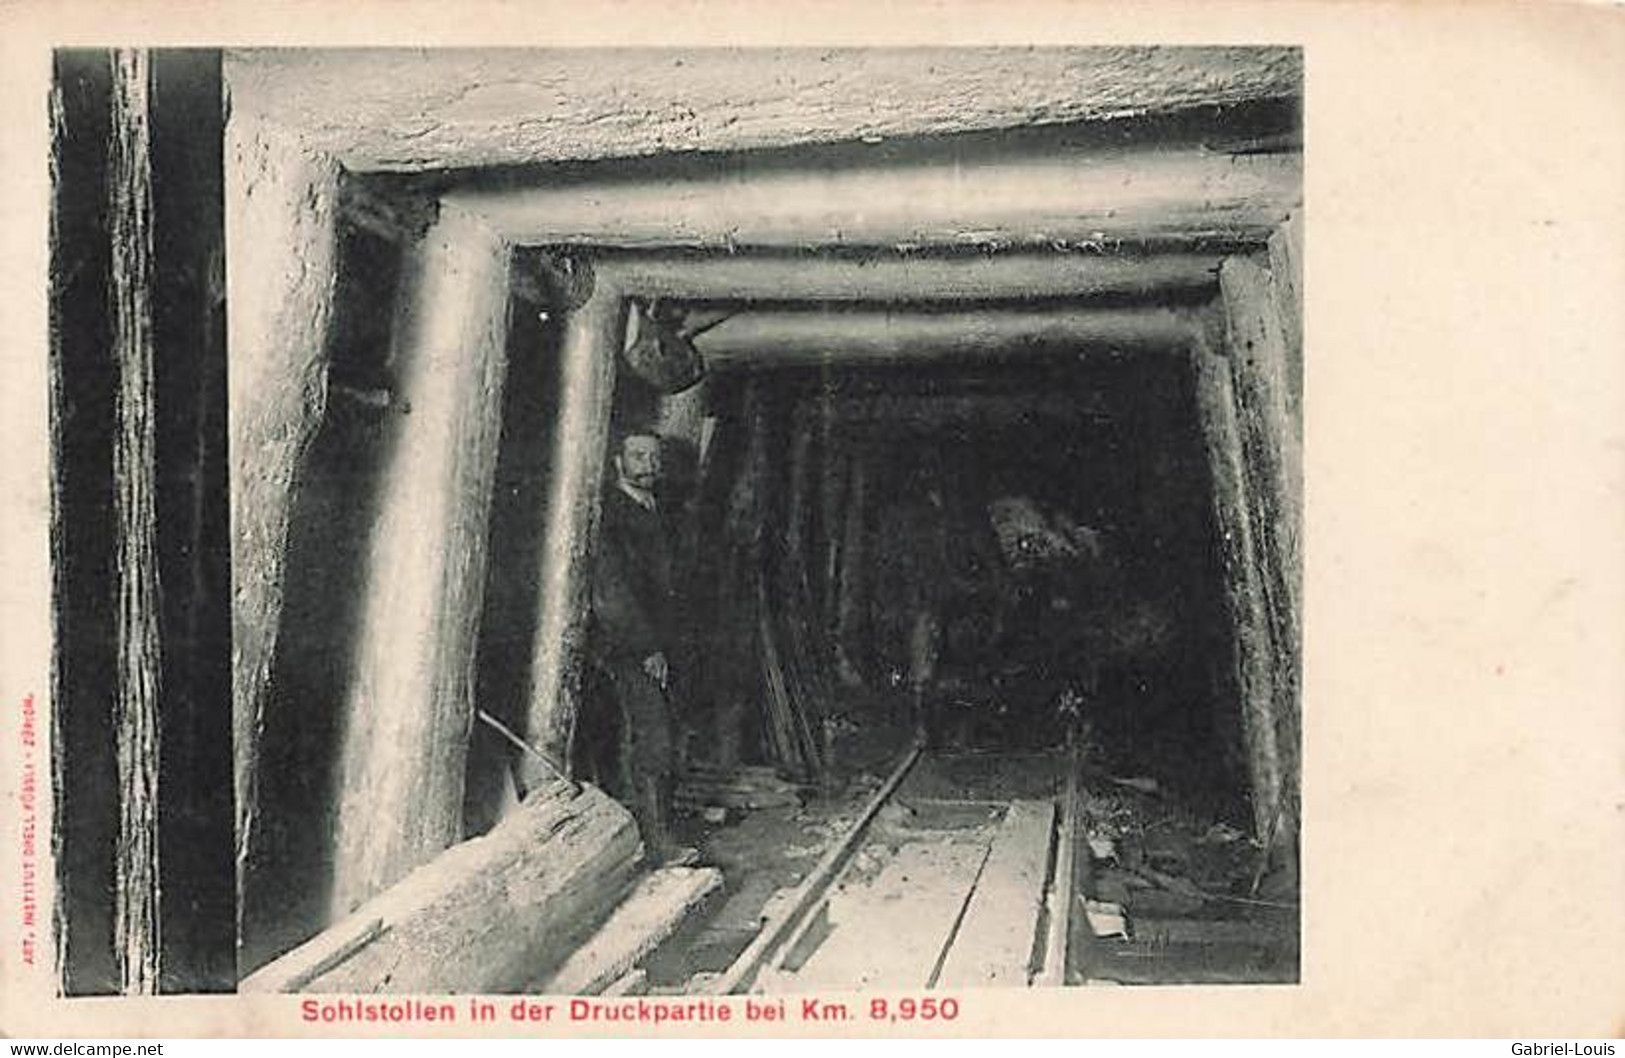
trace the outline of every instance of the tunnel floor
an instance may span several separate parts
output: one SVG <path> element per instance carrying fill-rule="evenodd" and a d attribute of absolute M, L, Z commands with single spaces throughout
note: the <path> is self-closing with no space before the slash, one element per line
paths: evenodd
<path fill-rule="evenodd" d="M 753 985 L 766 992 L 893 987 L 954 987 L 955 954 L 977 943 L 966 920 L 978 889 L 1011 885 L 997 876 L 1000 844 L 1016 813 L 1041 811 L 1049 829 L 1027 854 L 1038 875 L 1015 880 L 1044 905 L 1016 925 L 1040 936 L 1019 976 L 1026 985 L 1046 959 L 1042 937 L 1058 891 L 1073 903 L 1063 965 L 1065 984 L 1279 983 L 1297 980 L 1297 895 L 1261 869 L 1263 849 L 1228 816 L 1148 777 L 1123 773 L 1097 745 L 1046 748 L 966 747 L 927 750 L 883 803 L 814 912 L 821 920 L 800 930 L 794 947 Z M 724 878 L 723 892 L 642 964 L 651 994 L 685 994 L 713 988 L 825 855 L 849 831 L 910 743 L 914 730 L 900 707 L 845 735 L 833 752 L 834 772 L 821 787 L 796 787 L 757 765 L 726 775 L 707 769 L 689 777 L 678 830 Z M 1068 769 L 1076 760 L 1075 871 L 1068 882 L 1057 878 Z M 875 929 L 887 929 L 887 944 L 871 943 Z"/>

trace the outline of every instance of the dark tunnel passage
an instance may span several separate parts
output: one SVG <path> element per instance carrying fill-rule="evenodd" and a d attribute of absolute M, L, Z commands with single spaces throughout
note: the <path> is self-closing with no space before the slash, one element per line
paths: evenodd
<path fill-rule="evenodd" d="M 1177 350 L 1147 355 L 1088 349 L 923 368 L 879 365 L 724 370 L 705 380 L 698 429 L 666 431 L 668 510 L 678 511 L 684 642 L 678 707 L 691 758 L 708 767 L 771 766 L 803 779 L 817 779 L 849 751 L 866 758 L 913 728 L 916 684 L 931 744 L 943 752 L 1059 750 L 1076 721 L 1112 769 L 1155 779 L 1241 821 L 1246 801 L 1228 653 L 1232 648 L 1214 542 L 1211 481 L 1199 434 L 1188 362 Z M 575 759 L 588 776 L 614 752 L 614 708 L 604 688 L 590 689 Z M 659 400 L 634 376 L 622 375 L 613 434 L 651 428 Z M 929 634 L 916 628 L 921 609 L 931 610 Z"/>

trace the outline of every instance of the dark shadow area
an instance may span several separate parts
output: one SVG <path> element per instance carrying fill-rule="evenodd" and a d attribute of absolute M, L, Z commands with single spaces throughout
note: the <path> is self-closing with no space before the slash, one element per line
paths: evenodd
<path fill-rule="evenodd" d="M 816 777 L 826 748 L 843 731 L 905 720 L 918 708 L 942 750 L 1014 751 L 1060 748 L 1076 724 L 1124 774 L 1143 774 L 1231 810 L 1243 803 L 1235 695 L 1226 661 L 1231 644 L 1213 538 L 1211 490 L 1186 360 L 1175 352 L 1127 357 L 1099 350 L 1087 355 L 949 367 L 785 369 L 711 380 L 715 423 L 687 533 L 692 681 L 686 696 L 699 754 Z M 798 744 L 797 727 L 810 731 L 812 746 Z"/>
<path fill-rule="evenodd" d="M 117 375 L 106 367 L 112 340 L 108 304 L 109 247 L 107 189 L 111 78 L 107 52 L 58 50 L 54 55 L 51 298 L 53 637 L 53 779 L 55 814 L 52 838 L 57 864 L 56 926 L 62 953 L 63 990 L 70 995 L 116 993 L 121 985 L 113 951 L 114 857 L 118 831 L 118 795 L 112 716 L 117 678 L 114 560 L 117 530 L 113 498 L 113 444 Z"/>
<path fill-rule="evenodd" d="M 234 829 L 229 495 L 223 161 L 224 104 L 220 52 L 201 48 L 153 51 L 151 149 L 154 259 L 159 263 L 151 301 L 155 344 L 154 377 L 162 414 L 157 415 L 159 560 L 164 648 L 159 835 L 162 990 L 171 994 L 235 991 L 237 910 Z"/>

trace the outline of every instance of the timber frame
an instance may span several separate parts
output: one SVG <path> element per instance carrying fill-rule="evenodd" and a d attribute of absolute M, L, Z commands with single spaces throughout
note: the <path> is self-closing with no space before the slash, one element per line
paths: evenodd
<path fill-rule="evenodd" d="M 1006 151 L 979 131 L 1016 123 L 993 98 L 953 127 L 927 127 L 893 114 L 882 135 L 958 132 L 973 138 L 963 151 L 947 140 L 910 156 L 843 145 L 815 169 L 743 167 L 729 155 L 624 165 L 633 177 L 531 168 L 553 157 L 533 138 L 503 157 L 496 118 L 474 117 L 458 136 L 420 135 L 408 159 L 392 150 L 378 124 L 343 126 L 300 94 L 278 99 L 298 73 L 249 52 L 225 60 L 235 108 L 227 132 L 234 673 L 238 880 L 256 849 L 258 739 L 268 723 L 289 520 L 302 460 L 327 403 L 323 340 L 332 305 L 337 222 L 346 212 L 398 235 L 411 264 L 395 355 L 411 415 L 395 422 L 368 564 L 372 578 L 345 715 L 330 921 L 339 919 L 458 842 L 490 491 L 498 434 L 510 289 L 536 283 L 512 264 L 516 249 L 540 247 L 571 263 L 582 295 L 563 320 L 561 397 L 552 488 L 525 737 L 543 753 L 564 760 L 577 699 L 587 570 L 629 299 L 738 303 L 767 298 L 793 307 L 750 308 L 697 340 L 712 361 L 758 363 L 766 347 L 788 362 L 821 360 L 832 346 L 880 359 L 1093 346 L 1190 357 L 1215 482 L 1257 834 L 1284 847 L 1296 840 L 1301 486 L 1301 158 L 1290 136 L 1238 143 L 1180 126 L 1124 144 L 1093 139 L 1089 128 L 1046 144 L 1023 132 Z M 1207 101 L 1291 114 L 1300 75 L 1292 49 L 1158 49 L 1190 74 L 1167 99 L 1142 86 L 1138 114 Z M 430 217 L 416 198 L 401 208 L 344 192 L 359 172 L 473 165 L 511 168 L 443 190 Z M 702 149 L 774 148 L 849 135 L 829 114 L 856 99 L 823 99 L 818 133 L 797 135 L 798 104 L 752 114 L 755 142 L 713 129 Z M 1064 58 L 1074 69 L 1133 70 L 1129 49 L 1075 49 Z M 963 49 L 966 75 L 1002 61 L 997 49 Z M 1215 68 L 1230 72 L 1205 98 L 1194 86 Z M 1146 300 L 1172 294 L 1191 307 L 1151 307 Z"/>

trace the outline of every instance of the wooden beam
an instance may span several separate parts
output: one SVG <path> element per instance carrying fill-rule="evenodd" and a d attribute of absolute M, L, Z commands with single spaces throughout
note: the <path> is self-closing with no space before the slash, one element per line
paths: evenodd
<path fill-rule="evenodd" d="M 229 370 L 227 374 L 232 564 L 232 692 L 239 911 L 251 857 L 256 856 L 260 826 L 258 803 L 260 749 L 282 621 L 289 530 L 303 462 L 323 418 L 327 400 L 328 327 L 333 316 L 338 247 L 339 166 L 332 159 L 311 155 L 269 129 L 235 118 L 227 123 L 226 209 Z"/>
<path fill-rule="evenodd" d="M 792 975 L 776 978 L 768 991 L 860 991 L 872 989 L 924 989 L 932 986 L 990 851 L 979 841 L 934 840 L 903 843 L 874 877 L 844 885 L 830 897 L 828 912 L 830 934 Z"/>
<path fill-rule="evenodd" d="M 562 767 L 567 765 L 575 719 L 587 627 L 586 605 L 591 552 L 598 518 L 617 365 L 626 323 L 625 303 L 612 289 L 602 285 L 567 318 L 561 352 L 561 398 L 555 444 L 555 463 L 536 637 L 533 645 L 527 735 L 532 744 Z M 517 766 L 526 784 L 548 777 L 527 759 Z"/>
<path fill-rule="evenodd" d="M 556 972 L 544 978 L 530 991 L 556 995 L 583 995 L 600 993 L 632 971 L 724 887 L 722 873 L 714 868 L 675 868 L 660 869 L 646 876 L 591 937 L 573 951 Z"/>
<path fill-rule="evenodd" d="M 122 993 L 148 996 L 159 991 L 160 951 L 158 805 L 160 703 L 163 669 L 157 525 L 157 388 L 154 373 L 152 182 L 149 54 L 142 49 L 112 52 L 112 146 L 109 161 L 111 264 L 109 285 L 113 360 L 119 375 L 113 443 L 116 523 L 117 687 L 112 718 L 120 812 L 114 878 L 114 940 Z"/>
<path fill-rule="evenodd" d="M 696 339 L 697 347 L 712 366 L 746 361 L 755 366 L 785 366 L 838 361 L 842 362 L 981 357 L 1037 349 L 1072 351 L 1082 346 L 1105 346 L 1180 352 L 1200 335 L 1200 322 L 1193 313 L 1170 308 L 1046 308 L 1007 308 L 936 312 L 900 309 L 751 311 L 731 318 Z"/>
<path fill-rule="evenodd" d="M 990 851 L 935 985 L 947 989 L 985 987 L 1026 987 L 1030 981 L 1055 827 L 1055 804 L 1051 801 L 1013 801 L 993 838 Z"/>
<path fill-rule="evenodd" d="M 1302 354 L 1303 280 L 1303 223 L 1300 211 L 1295 213 L 1271 235 L 1267 245 L 1270 285 L 1275 298 L 1276 311 L 1282 325 L 1286 348 L 1285 380 L 1288 409 L 1301 435 L 1301 419 L 1303 372 Z"/>
<path fill-rule="evenodd" d="M 874 301 L 984 299 L 988 300 L 1115 296 L 1147 296 L 1177 292 L 1216 291 L 1221 256 L 1196 253 L 1137 255 L 1073 252 L 978 254 L 939 256 L 879 254 L 862 258 L 779 254 L 676 254 L 667 252 L 609 257 L 598 264 L 600 275 L 615 283 L 628 296 L 707 300 Z"/>
<path fill-rule="evenodd" d="M 1058 816 L 1055 865 L 1048 891 L 1048 912 L 1044 962 L 1033 983 L 1042 987 L 1060 987 L 1066 984 L 1071 951 L 1072 909 L 1080 890 L 1078 884 L 1078 845 L 1084 838 L 1080 821 L 1083 805 L 1083 792 L 1079 774 L 1082 767 L 1082 753 L 1074 746 L 1068 750 L 1066 779 Z"/>
<path fill-rule="evenodd" d="M 531 245 L 571 243 L 626 247 L 674 247 L 935 246 L 1078 245 L 1109 249 L 1124 240 L 1217 237 L 1263 240 L 1301 202 L 1301 164 L 1298 154 L 1225 154 L 1201 148 L 1062 149 L 1028 156 L 971 158 L 900 165 L 868 164 L 810 170 L 762 170 L 731 163 L 701 163 L 676 176 L 637 182 L 607 182 L 458 190 L 445 200 L 477 213 L 517 243 Z"/>
<path fill-rule="evenodd" d="M 1299 662 L 1300 650 L 1302 478 L 1300 422 L 1292 410 L 1292 338 L 1296 309 L 1293 297 L 1282 297 L 1263 259 L 1235 257 L 1226 261 L 1221 272 L 1226 347 L 1231 366 L 1240 435 L 1245 455 L 1246 492 L 1262 601 L 1269 624 L 1273 699 L 1269 721 L 1275 726 L 1282 781 L 1286 785 L 1279 818 L 1273 818 L 1267 837 L 1296 833 L 1294 782 L 1297 772 Z"/>
<path fill-rule="evenodd" d="M 334 833 L 333 917 L 342 916 L 461 838 L 467 738 L 473 715 L 472 672 L 483 588 L 490 494 L 498 441 L 507 331 L 509 246 L 473 217 L 445 210 L 408 262 L 406 311 L 398 350 L 400 413 L 391 419 L 368 559 L 351 685 L 345 706 Z"/>
<path fill-rule="evenodd" d="M 1282 775 L 1274 717 L 1274 672 L 1270 628 L 1254 536 L 1253 507 L 1248 495 L 1248 478 L 1230 361 L 1202 342 L 1191 351 L 1198 414 L 1212 478 L 1213 513 L 1225 583 L 1225 597 L 1233 634 L 1233 672 L 1247 757 L 1255 834 L 1261 839 L 1272 831 L 1280 800 Z"/>
<path fill-rule="evenodd" d="M 241 981 L 239 991 L 246 993 L 319 992 L 448 993 L 514 991 L 563 965 L 583 938 L 608 916 L 631 884 L 641 850 L 636 828 L 628 812 L 598 789 L 557 782 L 538 787 L 519 808 L 485 835 L 453 847 L 365 903 L 346 919 Z"/>
<path fill-rule="evenodd" d="M 785 950 L 793 932 L 819 901 L 855 849 L 876 814 L 901 783 L 920 756 L 921 747 L 916 743 L 907 750 L 885 782 L 877 789 L 848 829 L 795 888 L 776 914 L 769 919 L 755 938 L 722 975 L 711 982 L 707 991 L 712 994 L 734 994 L 748 989 L 768 962 Z"/>

